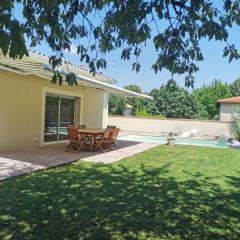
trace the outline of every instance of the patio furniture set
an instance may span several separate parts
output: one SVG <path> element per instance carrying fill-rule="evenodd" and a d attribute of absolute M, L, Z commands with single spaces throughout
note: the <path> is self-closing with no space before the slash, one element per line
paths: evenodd
<path fill-rule="evenodd" d="M 68 130 L 68 134 L 69 144 L 67 147 L 66 151 L 73 151 L 77 153 L 78 152 L 86 150 L 89 151 L 99 150 L 103 152 L 107 150 L 113 150 L 113 147 L 117 147 L 116 142 L 117 137 L 120 129 L 115 126 L 107 126 L 107 128 L 106 129 L 102 128 L 86 128 L 86 125 L 80 125 L 77 127 L 73 125 L 69 125 L 67 129 Z"/>

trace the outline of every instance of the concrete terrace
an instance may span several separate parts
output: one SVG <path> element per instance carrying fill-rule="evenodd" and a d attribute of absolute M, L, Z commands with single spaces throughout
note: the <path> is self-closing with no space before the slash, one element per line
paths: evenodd
<path fill-rule="evenodd" d="M 94 152 L 86 152 L 74 153 L 65 151 L 67 143 L 63 143 L 54 145 L 45 146 L 41 148 L 35 148 L 23 150 L 0 153 L 0 181 L 16 176 L 49 168 L 59 166 L 79 160 L 95 163 L 110 164 L 144 151 L 152 148 L 157 146 L 157 144 L 148 143 L 144 143 L 125 141 L 119 141 L 117 142 L 118 148 L 112 151 L 102 153 L 98 151 Z"/>

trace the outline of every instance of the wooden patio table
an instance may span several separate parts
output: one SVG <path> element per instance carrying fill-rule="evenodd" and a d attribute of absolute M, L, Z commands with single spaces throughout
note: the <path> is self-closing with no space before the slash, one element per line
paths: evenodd
<path fill-rule="evenodd" d="M 96 140 L 98 136 L 102 136 L 104 133 L 106 129 L 102 128 L 89 128 L 85 129 L 79 129 L 79 134 L 83 134 L 88 136 L 90 139 L 90 151 L 93 151 L 93 148 L 95 144 Z"/>

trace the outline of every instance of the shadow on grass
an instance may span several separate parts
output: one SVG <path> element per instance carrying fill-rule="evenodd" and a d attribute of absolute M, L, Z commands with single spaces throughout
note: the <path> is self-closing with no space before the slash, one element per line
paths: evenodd
<path fill-rule="evenodd" d="M 139 170 L 131 170 L 121 165 L 115 166 L 92 165 L 76 164 L 19 178 L 8 181 L 0 185 L 0 239 L 123 239 L 147 239 L 151 238 L 166 239 L 240 239 L 240 201 L 240 194 L 239 190 L 240 182 L 240 177 L 226 177 L 228 182 L 232 187 L 232 191 L 223 191 L 219 186 L 212 183 L 199 174 L 193 175 L 190 180 L 180 182 L 168 176 L 168 165 L 161 168 L 147 168 L 142 165 Z"/>

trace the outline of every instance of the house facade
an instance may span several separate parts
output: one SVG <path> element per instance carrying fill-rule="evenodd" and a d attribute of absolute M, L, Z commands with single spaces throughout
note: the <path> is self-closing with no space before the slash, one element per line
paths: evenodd
<path fill-rule="evenodd" d="M 87 70 L 74 66 L 62 66 L 60 70 L 63 75 L 67 68 L 77 76 L 78 86 L 68 86 L 66 83 L 61 86 L 51 83 L 51 79 L 53 72 L 49 70 L 48 58 L 35 53 L 31 53 L 30 57 L 15 61 L 0 54 L 0 151 L 6 151 L 16 149 L 20 149 L 43 146 L 47 144 L 52 144 L 67 140 L 67 126 L 73 124 L 75 125 L 84 124 L 89 128 L 105 128 L 107 124 L 108 114 L 108 101 L 109 93 L 119 94 L 125 96 L 148 97 L 148 96 L 136 94 L 114 86 L 113 80 L 99 73 L 93 77 Z"/>

